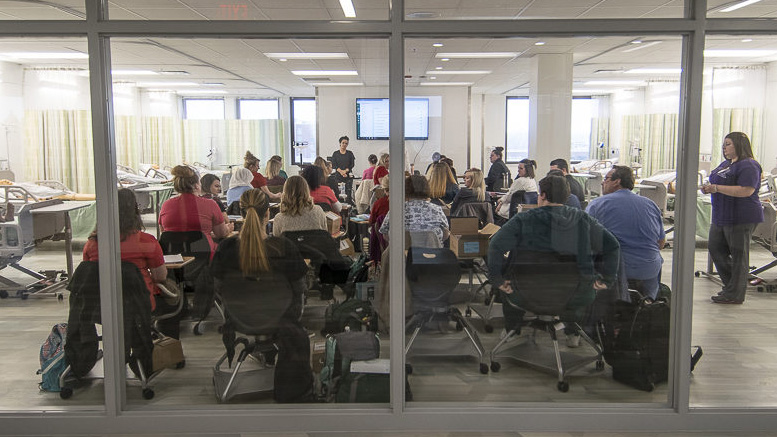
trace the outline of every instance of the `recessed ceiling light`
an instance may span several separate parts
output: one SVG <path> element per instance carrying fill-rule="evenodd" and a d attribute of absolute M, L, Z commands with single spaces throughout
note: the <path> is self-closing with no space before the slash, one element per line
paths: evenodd
<path fill-rule="evenodd" d="M 428 75 L 432 74 L 443 75 L 483 75 L 493 73 L 489 70 L 445 70 L 443 71 L 427 71 L 426 74 Z"/>
<path fill-rule="evenodd" d="M 288 60 L 285 58 L 279 58 L 279 61 L 281 62 L 285 62 Z"/>
<path fill-rule="evenodd" d="M 339 0 L 340 5 L 345 17 L 350 18 L 355 18 L 356 14 L 355 9 L 351 0 Z"/>
<path fill-rule="evenodd" d="M 546 43 L 542 41 L 535 42 L 534 46 L 541 46 L 546 44 Z"/>
<path fill-rule="evenodd" d="M 422 82 L 418 84 L 421 86 L 470 86 L 474 84 L 471 82 Z"/>
<path fill-rule="evenodd" d="M 309 85 L 314 86 L 364 86 L 364 83 L 358 82 L 347 82 L 349 83 L 343 82 L 308 82 Z"/>
<path fill-rule="evenodd" d="M 201 84 L 204 86 L 222 86 L 226 85 L 224 83 L 214 82 L 205 82 Z"/>
<path fill-rule="evenodd" d="M 195 86 L 199 86 L 199 84 L 192 82 L 141 82 L 136 84 L 137 86 L 146 88 L 151 87 L 182 87 Z"/>
<path fill-rule="evenodd" d="M 642 41 L 640 40 L 633 40 L 629 42 L 632 44 L 642 44 Z"/>
<path fill-rule="evenodd" d="M 447 58 L 442 58 L 441 61 L 443 62 L 447 62 L 451 59 Z"/>
<path fill-rule="evenodd" d="M 186 71 L 180 70 L 171 70 L 167 71 L 160 71 L 159 74 L 164 75 L 189 75 L 190 73 Z"/>
<path fill-rule="evenodd" d="M 295 52 L 281 53 L 274 53 L 263 53 L 266 57 L 270 58 L 286 60 L 289 59 L 348 59 L 347 53 L 338 52 L 310 53 Z"/>
<path fill-rule="evenodd" d="M 189 95 L 195 94 L 220 95 L 226 94 L 229 92 L 225 90 L 182 90 L 177 92 L 178 94 Z"/>
<path fill-rule="evenodd" d="M 114 76 L 133 76 L 154 75 L 158 75 L 159 73 L 149 70 L 111 70 L 111 74 Z"/>
<path fill-rule="evenodd" d="M 52 59 L 88 59 L 88 54 L 77 52 L 63 52 L 59 53 L 49 52 L 8 52 L 6 53 L 0 53 L 0 56 L 8 58 L 17 59 L 39 60 Z"/>
<path fill-rule="evenodd" d="M 469 58 L 476 59 L 501 58 L 514 58 L 520 54 L 516 52 L 459 52 L 457 53 L 438 53 L 434 56 L 437 58 L 460 59 L 465 59 Z"/>
<path fill-rule="evenodd" d="M 436 68 L 435 66 L 435 70 L 441 70 L 444 68 L 440 66 L 437 66 Z"/>
<path fill-rule="evenodd" d="M 636 45 L 635 46 L 622 51 L 624 53 L 628 53 L 654 46 L 658 44 L 662 43 L 662 41 L 650 41 L 652 42 L 645 43 L 641 42 Z"/>
<path fill-rule="evenodd" d="M 625 71 L 624 73 L 631 74 L 680 74 L 683 70 L 680 68 L 636 68 Z"/>
<path fill-rule="evenodd" d="M 431 80 L 436 80 L 437 78 L 436 76 L 432 76 L 428 78 Z"/>
<path fill-rule="evenodd" d="M 762 0 L 746 0 L 744 1 L 738 2 L 729 6 L 719 10 L 719 12 L 730 12 L 759 2 Z"/>
<path fill-rule="evenodd" d="M 753 39 L 747 38 L 745 39 L 743 39 L 740 41 L 744 43 L 751 42 L 753 41 Z"/>
<path fill-rule="evenodd" d="M 777 50 L 757 50 L 759 49 L 752 50 L 748 49 L 744 50 L 711 49 L 710 49 L 706 49 L 703 56 L 708 58 L 719 57 L 746 58 L 746 57 L 755 58 L 769 56 L 776 54 Z"/>
<path fill-rule="evenodd" d="M 292 74 L 300 76 L 353 76 L 358 75 L 357 71 L 353 70 L 293 70 Z"/>
<path fill-rule="evenodd" d="M 609 94 L 618 91 L 617 89 L 611 89 L 607 90 L 603 89 L 573 89 L 572 92 L 574 94 L 588 94 L 592 95 L 601 94 Z"/>
<path fill-rule="evenodd" d="M 626 80 L 595 80 L 593 81 L 587 81 L 582 85 L 589 86 L 607 86 L 611 85 L 620 86 L 642 86 L 646 85 L 646 81 Z"/>
<path fill-rule="evenodd" d="M 432 46 L 435 47 L 440 48 L 438 47 L 442 47 L 445 45 L 442 43 L 433 43 Z"/>
<path fill-rule="evenodd" d="M 440 14 L 436 12 L 423 11 L 419 11 L 417 12 L 412 12 L 407 14 L 406 17 L 410 19 L 429 19 L 436 18 L 440 16 Z"/>

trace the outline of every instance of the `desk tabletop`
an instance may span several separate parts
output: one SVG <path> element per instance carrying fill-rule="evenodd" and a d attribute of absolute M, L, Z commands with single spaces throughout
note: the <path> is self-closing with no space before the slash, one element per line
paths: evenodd
<path fill-rule="evenodd" d="M 569 173 L 569 175 L 576 177 L 597 178 L 596 177 L 598 176 L 593 174 L 587 173 Z"/>
<path fill-rule="evenodd" d="M 65 202 L 53 205 L 37 208 L 30 210 L 31 214 L 46 213 L 66 212 L 83 208 L 87 207 L 95 203 L 92 201 L 65 201 Z"/>
<path fill-rule="evenodd" d="M 180 269 L 194 261 L 195 257 L 191 256 L 184 256 L 183 258 L 183 262 L 165 263 L 165 266 L 169 269 Z"/>
<path fill-rule="evenodd" d="M 643 184 L 635 184 L 633 188 L 640 189 L 655 190 L 657 187 L 653 185 Z"/>
<path fill-rule="evenodd" d="M 152 185 L 154 186 L 150 186 L 138 188 L 132 191 L 141 192 L 158 192 L 170 190 L 174 190 L 172 186 L 158 185 Z"/>

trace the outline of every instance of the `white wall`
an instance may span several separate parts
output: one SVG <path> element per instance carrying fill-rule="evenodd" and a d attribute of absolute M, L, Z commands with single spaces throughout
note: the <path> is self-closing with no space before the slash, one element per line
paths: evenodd
<path fill-rule="evenodd" d="M 426 87 L 406 89 L 406 96 L 429 97 L 430 105 L 429 139 L 424 141 L 416 140 L 406 140 L 406 167 L 415 159 L 415 169 L 424 172 L 431 159 L 432 152 L 438 151 L 451 158 L 460 174 L 467 165 L 467 151 L 469 134 L 468 121 L 468 92 L 466 87 Z M 320 87 L 318 91 L 318 154 L 325 157 L 330 156 L 338 148 L 337 139 L 346 134 L 350 139 L 349 149 L 353 152 L 356 158 L 355 173 L 358 177 L 367 166 L 368 155 L 388 152 L 389 142 L 384 140 L 357 140 L 355 131 L 356 125 L 355 104 L 356 98 L 388 98 L 388 87 Z"/>
<path fill-rule="evenodd" d="M 23 138 L 24 128 L 23 70 L 21 65 L 0 61 L 0 106 L 0 160 L 8 160 L 7 166 L 18 176 L 23 175 L 24 163 L 24 142 Z M 0 169 L 5 169 L 4 165 L 0 162 Z"/>
<path fill-rule="evenodd" d="M 772 104 L 767 103 L 777 101 L 777 62 L 771 62 L 767 64 L 767 70 L 765 100 L 766 101 L 764 119 L 764 162 L 761 163 L 765 172 L 770 172 L 772 168 L 777 167 L 777 108 Z"/>

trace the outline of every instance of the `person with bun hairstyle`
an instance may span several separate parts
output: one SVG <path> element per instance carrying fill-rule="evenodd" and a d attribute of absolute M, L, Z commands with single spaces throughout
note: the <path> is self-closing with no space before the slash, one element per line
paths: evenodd
<path fill-rule="evenodd" d="M 513 194 L 517 191 L 523 191 L 527 193 L 538 193 L 538 187 L 535 178 L 536 161 L 528 159 L 522 159 L 518 165 L 518 175 L 511 185 L 506 195 L 499 198 L 496 208 L 497 214 L 505 219 L 509 218 L 509 214 L 510 200 Z"/>
<path fill-rule="evenodd" d="M 174 190 L 180 194 L 165 201 L 161 208 L 159 218 L 159 224 L 162 231 L 182 232 L 191 231 L 202 231 L 211 246 L 211 258 L 216 247 L 212 237 L 223 238 L 232 233 L 233 225 L 226 223 L 224 216 L 216 203 L 209 199 L 203 198 L 195 194 L 201 191 L 200 181 L 196 173 L 189 166 L 179 165 L 172 169 Z"/>
<path fill-rule="evenodd" d="M 508 188 L 503 186 L 504 174 L 507 174 L 507 179 L 510 179 L 510 172 L 503 160 L 503 155 L 504 147 L 497 147 L 490 153 L 490 162 L 492 163 L 487 176 L 485 179 L 486 186 L 486 190 L 491 192 L 496 191 L 502 188 Z"/>
<path fill-rule="evenodd" d="M 362 180 L 371 180 L 373 177 L 374 171 L 377 165 L 378 161 L 378 157 L 374 154 L 370 154 L 368 158 L 369 167 L 364 170 L 362 176 Z"/>
<path fill-rule="evenodd" d="M 269 219 L 269 198 L 261 189 L 252 189 L 243 193 L 240 198 L 240 208 L 244 223 L 239 235 L 225 239 L 220 243 L 211 263 L 211 275 L 219 280 L 238 275 L 261 282 L 262 278 L 271 275 L 280 275 L 288 280 L 293 294 L 291 304 L 283 314 L 274 337 L 279 349 L 275 367 L 275 399 L 279 402 L 304 402 L 312 400 L 313 379 L 310 364 L 310 351 L 308 334 L 301 324 L 303 297 L 306 290 L 305 280 L 306 264 L 294 243 L 285 238 L 266 235 L 266 226 Z"/>
<path fill-rule="evenodd" d="M 481 170 L 477 168 L 471 168 L 464 173 L 465 187 L 460 189 L 456 195 L 451 205 L 451 216 L 458 216 L 457 212 L 461 206 L 467 203 L 478 202 L 483 202 L 486 200 L 485 185 L 483 174 Z"/>
<path fill-rule="evenodd" d="M 279 236 L 288 231 L 327 230 L 327 225 L 325 213 L 320 206 L 314 204 L 307 182 L 300 176 L 291 176 L 286 182 L 282 194 L 280 205 L 280 212 L 273 218 L 273 234 Z"/>
<path fill-rule="evenodd" d="M 251 182 L 252 187 L 259 188 L 272 199 L 276 200 L 280 199 L 280 193 L 275 194 L 269 191 L 267 180 L 259 171 L 260 167 L 260 160 L 249 151 L 246 151 L 244 158 L 244 167 L 252 172 L 253 178 Z"/>

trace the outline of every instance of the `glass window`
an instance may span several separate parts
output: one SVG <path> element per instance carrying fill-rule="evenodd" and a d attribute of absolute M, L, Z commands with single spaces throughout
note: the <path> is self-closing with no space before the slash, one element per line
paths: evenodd
<path fill-rule="evenodd" d="M 528 97 L 508 97 L 506 101 L 507 106 L 506 113 L 506 145 L 505 149 L 506 157 L 506 162 L 511 162 L 515 163 L 528 156 L 529 120 L 529 101 Z"/>
<path fill-rule="evenodd" d="M 170 1 L 147 3 L 141 3 L 131 0 L 119 0 L 110 4 L 110 18 L 118 20 L 234 20 L 319 20 L 323 21 L 344 20 L 388 20 L 388 0 L 379 0 L 359 1 L 345 0 L 330 2 L 321 2 L 314 0 L 302 0 L 289 3 L 283 2 L 264 2 L 260 3 L 241 1 L 192 2 L 185 3 Z"/>
<path fill-rule="evenodd" d="M 291 101 L 292 114 L 291 112 L 292 130 L 292 146 L 293 148 L 292 163 L 299 165 L 306 163 L 311 163 L 315 160 L 317 147 L 316 142 L 316 101 L 312 98 L 292 98 Z"/>
<path fill-rule="evenodd" d="M 9 411 L 103 410 L 104 401 L 103 383 L 99 379 L 101 364 L 94 359 L 102 345 L 89 339 L 89 333 L 101 333 L 101 326 L 92 320 L 83 321 L 82 330 L 76 332 L 77 322 L 64 327 L 70 316 L 70 304 L 79 309 L 76 299 L 88 309 L 100 311 L 97 287 L 86 287 L 78 294 L 65 289 L 82 259 L 81 250 L 96 227 L 95 178 L 89 79 L 85 72 L 88 67 L 87 44 L 83 38 L 25 38 L 21 39 L 0 39 L 0 53 L 28 53 L 12 58 L 0 57 L 0 117 L 3 121 L 0 133 L 0 177 L 5 183 L 1 190 L 0 256 L 3 260 L 0 291 L 5 334 L 0 341 L 0 365 L 7 372 L 0 382 L 0 391 L 9 394 L 0 398 L 0 410 Z M 64 386 L 60 386 L 58 375 L 66 369 L 60 334 L 67 336 L 68 328 L 73 336 L 67 341 L 78 346 L 73 363 L 84 382 L 79 384 L 70 372 Z M 56 206 L 60 196 L 71 200 Z M 49 53 L 46 58 L 32 56 L 41 53 Z M 83 338 L 76 337 L 77 332 L 87 333 Z M 67 56 L 73 53 L 84 54 L 75 58 Z M 34 207 L 37 211 L 34 217 L 29 213 Z M 73 310 L 73 323 L 79 314 Z M 53 340 L 41 351 L 49 338 Z M 37 385 L 45 381 L 39 392 Z"/>
<path fill-rule="evenodd" d="M 588 0 L 563 3 L 553 0 L 535 0 L 499 1 L 483 3 L 460 3 L 452 2 L 432 3 L 421 0 L 408 0 L 405 4 L 405 15 L 408 20 L 440 20 L 463 19 L 471 20 L 540 19 L 601 19 L 624 18 L 681 18 L 683 14 L 683 0 L 670 1 L 660 0 L 641 1 L 636 3 L 629 0 Z"/>
<path fill-rule="evenodd" d="M 279 119 L 279 111 L 278 100 L 266 100 L 244 99 L 238 99 L 238 119 Z"/>
<path fill-rule="evenodd" d="M 771 0 L 709 0 L 707 3 L 707 18 L 721 19 L 750 18 L 773 19 L 777 10 L 777 1 Z"/>
<path fill-rule="evenodd" d="M 577 97 L 572 99 L 571 161 L 580 161 L 592 158 L 592 153 L 597 154 L 599 149 L 603 149 L 603 142 L 598 138 L 592 138 L 592 133 L 598 135 L 593 129 L 592 122 L 598 119 L 599 113 L 599 100 L 591 98 L 581 98 Z"/>
<path fill-rule="evenodd" d="M 225 103 L 223 99 L 193 99 L 188 98 L 183 99 L 184 105 L 184 113 L 186 119 L 195 120 L 203 120 L 224 119 Z"/>

